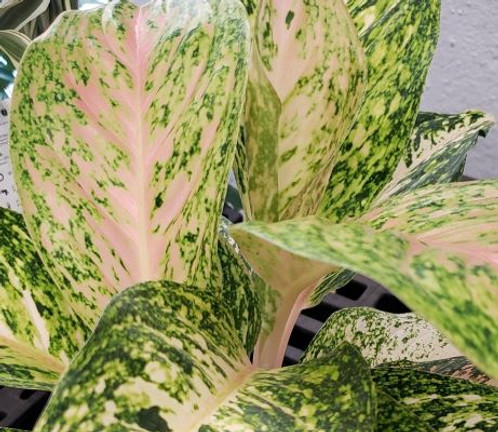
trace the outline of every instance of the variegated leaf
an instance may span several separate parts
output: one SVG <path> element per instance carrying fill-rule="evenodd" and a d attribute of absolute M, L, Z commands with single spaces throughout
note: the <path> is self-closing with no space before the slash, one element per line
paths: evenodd
<path fill-rule="evenodd" d="M 284 357 L 291 331 L 302 309 L 311 306 L 307 301 L 319 281 L 326 275 L 337 270 L 338 267 L 325 263 L 319 263 L 288 252 L 270 243 L 266 243 L 243 238 L 239 228 L 252 227 L 253 224 L 233 225 L 230 229 L 232 235 L 241 248 L 242 254 L 263 280 L 272 290 L 277 305 L 274 316 L 263 318 L 268 321 L 272 317 L 273 324 L 270 332 L 262 332 L 254 353 L 253 360 L 258 367 L 271 368 L 281 366 Z"/>
<path fill-rule="evenodd" d="M 397 401 L 381 390 L 377 388 L 376 391 L 378 409 L 377 407 L 376 432 L 437 432 L 429 424 L 410 412 L 409 408 L 402 403 Z"/>
<path fill-rule="evenodd" d="M 254 46 L 250 71 L 245 116 L 236 162 L 236 171 L 246 213 L 249 219 L 273 221 L 314 213 L 325 190 L 335 157 L 362 100 L 366 74 L 364 55 L 356 31 L 342 0 L 284 1 L 262 0 L 254 25 Z"/>
<path fill-rule="evenodd" d="M 352 281 L 357 274 L 346 269 L 339 269 L 325 276 L 317 285 L 307 299 L 305 307 L 312 307 L 317 305 L 322 302 L 325 296 L 330 293 L 342 288 Z"/>
<path fill-rule="evenodd" d="M 429 373 L 406 369 L 387 368 L 373 369 L 374 381 L 380 390 L 399 403 L 397 407 L 406 410 L 411 415 L 426 423 L 436 431 L 454 431 L 463 432 L 467 431 L 496 432 L 498 424 L 498 388 L 472 383 L 468 381 Z M 381 400 L 378 412 L 382 413 L 385 402 Z M 385 428 L 378 431 L 393 430 L 400 431 L 404 429 L 393 429 Z M 380 419 L 384 418 L 381 413 Z"/>
<path fill-rule="evenodd" d="M 261 0 L 241 0 L 242 3 L 245 7 L 252 27 L 254 26 L 254 22 L 256 18 L 258 9 L 261 2 Z"/>
<path fill-rule="evenodd" d="M 223 278 L 222 287 L 222 296 L 225 301 L 232 312 L 234 319 L 234 323 L 240 339 L 249 355 L 252 351 L 261 331 L 264 305 L 262 295 L 265 293 L 260 290 L 262 282 L 252 270 L 241 255 L 235 242 L 230 236 L 227 229 L 228 221 L 222 221 L 218 244 L 218 254 L 222 271 Z"/>
<path fill-rule="evenodd" d="M 316 217 L 270 224 L 252 222 L 235 226 L 230 230 L 244 256 L 265 280 L 270 280 L 268 261 L 278 266 L 291 262 L 306 274 L 318 274 L 326 264 L 344 267 L 372 278 L 387 287 L 412 309 L 433 324 L 448 338 L 450 342 L 492 378 L 498 378 L 498 263 L 498 181 L 488 181 L 432 186 L 388 201 L 384 206 L 374 210 L 361 221 L 332 225 L 329 221 Z"/>
<path fill-rule="evenodd" d="M 412 313 L 406 314 L 392 314 L 365 307 L 363 308 L 347 308 L 334 313 L 320 330 L 306 351 L 304 359 L 308 360 L 318 358 L 324 355 L 328 355 L 333 348 L 345 342 L 350 343 L 358 348 L 372 367 L 387 362 L 392 362 L 400 360 L 421 361 L 439 360 L 461 355 L 446 339 L 443 335 L 426 321 Z"/>
<path fill-rule="evenodd" d="M 40 259 L 28 234 L 21 215 L 7 209 L 0 208 L 0 385 L 15 386 L 25 388 L 49 389 L 55 384 L 69 362 L 89 335 L 89 329 L 85 327 L 64 299 L 60 289 L 55 285 Z"/>
<path fill-rule="evenodd" d="M 218 225 L 229 168 L 232 164 L 240 111 L 245 90 L 249 45 L 249 30 L 244 8 L 237 0 L 154 0 L 140 7 L 127 0 L 117 0 L 102 8 L 64 13 L 51 30 L 29 47 L 21 65 L 12 105 L 11 154 L 28 227 L 44 259 L 54 270 L 52 274 L 81 317 L 92 326 L 112 295 L 137 282 L 163 278 L 194 283 L 200 287 L 219 285 L 221 274 L 217 257 Z"/>
<path fill-rule="evenodd" d="M 361 214 L 371 203 L 390 179 L 402 156 L 414 125 L 426 76 L 437 42 L 439 26 L 440 0 L 385 0 L 373 2 L 369 0 L 348 0 L 347 6 L 356 25 L 367 57 L 369 76 L 365 99 L 356 121 L 343 145 L 331 175 L 328 187 L 320 207 L 320 212 L 329 219 L 336 221 Z"/>
<path fill-rule="evenodd" d="M 107 308 L 97 328 L 58 386 L 35 431 L 76 431 L 83 432 L 126 430 L 135 431 L 257 431 L 280 432 L 284 430 L 325 432 L 338 431 L 373 431 L 375 404 L 373 400 L 373 388 L 367 364 L 353 347 L 345 345 L 336 350 L 331 356 L 293 367 L 270 371 L 257 371 L 250 363 L 233 327 L 232 314 L 216 293 L 167 282 L 149 282 L 129 289 L 118 295 Z"/>
<path fill-rule="evenodd" d="M 416 126 L 412 134 L 410 145 L 404 158 L 400 162 L 390 182 L 384 189 L 376 201 L 380 202 L 392 195 L 433 184 L 447 183 L 454 180 L 464 166 L 467 152 L 476 145 L 479 136 L 486 135 L 494 124 L 494 118 L 479 111 L 469 111 L 458 115 L 449 115 L 426 113 L 419 114 Z"/>
<path fill-rule="evenodd" d="M 464 379 L 487 385 L 498 387 L 498 380 L 494 380 L 482 372 L 471 362 L 466 358 L 461 356 L 437 360 L 417 362 L 407 361 L 400 361 L 386 364 L 385 366 L 390 367 L 403 368 L 419 370 L 442 375 L 447 375 L 456 378 Z"/>

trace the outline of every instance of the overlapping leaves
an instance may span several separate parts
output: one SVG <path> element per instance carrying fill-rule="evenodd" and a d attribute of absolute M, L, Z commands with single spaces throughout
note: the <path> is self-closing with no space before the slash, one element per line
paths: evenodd
<path fill-rule="evenodd" d="M 356 222 L 333 225 L 325 219 L 315 218 L 288 221 L 275 224 L 249 223 L 232 228 L 232 233 L 249 262 L 255 266 L 264 279 L 266 275 L 257 251 L 264 250 L 267 258 L 271 253 L 278 262 L 281 250 L 294 256 L 296 265 L 300 256 L 304 258 L 303 271 L 313 271 L 312 262 L 316 261 L 315 269 L 323 268 L 324 263 L 341 266 L 366 275 L 388 287 L 410 307 L 432 323 L 447 336 L 454 345 L 472 360 L 485 372 L 496 378 L 498 374 L 496 359 L 498 355 L 498 313 L 496 307 L 498 303 L 498 272 L 496 259 L 498 239 L 498 185 L 496 181 L 482 181 L 425 188 L 391 200 Z"/>
<path fill-rule="evenodd" d="M 373 388 L 367 365 L 355 349 L 347 345 L 340 347 L 329 356 L 297 366 L 273 371 L 258 371 L 252 367 L 234 329 L 231 313 L 222 300 L 208 291 L 167 282 L 150 282 L 128 289 L 113 300 L 85 348 L 75 360 L 57 388 L 49 405 L 37 427 L 36 431 L 94 431 L 98 430 L 203 431 L 234 430 L 279 432 L 283 430 L 308 431 L 371 431 L 374 423 L 375 407 Z"/>
<path fill-rule="evenodd" d="M 376 428 L 378 432 L 431 431 L 456 430 L 460 431 L 493 430 L 498 422 L 498 389 L 466 380 L 486 381 L 482 375 L 475 372 L 468 361 L 460 357 L 450 357 L 458 353 L 430 324 L 414 314 L 393 315 L 367 308 L 345 309 L 332 315 L 312 342 L 305 356 L 305 361 L 325 355 L 335 346 L 348 342 L 357 347 L 374 368 L 372 372 L 376 386 L 378 409 Z"/>
<path fill-rule="evenodd" d="M 253 21 L 253 33 L 254 47 L 251 61 L 245 114 L 237 160 L 236 169 L 245 211 L 249 219 L 275 221 L 314 213 L 328 181 L 335 157 L 361 103 L 366 75 L 364 55 L 357 33 L 342 0 L 303 2 L 288 2 L 262 0 Z"/>
<path fill-rule="evenodd" d="M 65 300 L 59 288 L 55 285 L 40 259 L 28 234 L 21 215 L 0 207 L 0 384 L 27 388 L 50 389 L 57 381 L 72 357 L 76 354 L 89 334 L 89 330 L 72 310 L 70 306 Z"/>

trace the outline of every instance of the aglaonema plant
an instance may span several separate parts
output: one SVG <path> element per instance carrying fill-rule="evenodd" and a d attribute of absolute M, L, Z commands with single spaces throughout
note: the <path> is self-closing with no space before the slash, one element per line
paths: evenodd
<path fill-rule="evenodd" d="M 498 181 L 446 184 L 460 175 L 467 151 L 492 127 L 493 119 L 477 110 L 457 115 L 418 113 L 420 97 L 438 34 L 439 1 L 321 1 L 313 2 L 213 0 L 153 0 L 140 7 L 127 0 L 116 0 L 101 9 L 63 14 L 47 33 L 30 45 L 20 65 L 12 103 L 11 152 L 24 215 L 0 209 L 0 384 L 54 391 L 50 403 L 34 429 L 40 431 L 377 431 L 496 430 L 498 362 L 497 305 Z M 344 285 L 357 271 L 386 285 L 417 313 L 395 316 L 365 308 L 346 310 L 332 316 L 296 366 L 279 368 L 290 330 L 301 309 L 316 303 L 328 292 Z M 234 163 L 247 222 L 232 227 L 220 219 L 228 172 Z"/>

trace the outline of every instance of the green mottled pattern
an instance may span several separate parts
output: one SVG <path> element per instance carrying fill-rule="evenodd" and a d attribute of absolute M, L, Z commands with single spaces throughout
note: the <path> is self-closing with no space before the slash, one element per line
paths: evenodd
<path fill-rule="evenodd" d="M 72 364 L 56 389 L 51 401 L 36 430 L 41 431 L 72 431 L 87 432 L 120 430 L 183 431 L 198 430 L 188 427 L 217 403 L 216 394 L 241 379 L 251 366 L 234 327 L 232 313 L 216 293 L 165 281 L 145 283 L 125 290 L 111 301 L 91 338 Z"/>
<path fill-rule="evenodd" d="M 404 405 L 406 410 L 412 415 L 427 423 L 434 429 L 438 431 L 478 432 L 496 432 L 498 428 L 498 388 L 472 383 L 468 381 L 429 373 L 406 369 L 383 368 L 373 370 L 374 381 L 378 387 L 392 398 Z"/>
<path fill-rule="evenodd" d="M 89 331 L 76 316 L 65 300 L 60 290 L 54 283 L 44 267 L 29 236 L 21 215 L 0 207 L 0 385 L 15 385 L 27 388 L 50 388 L 57 380 L 59 375 L 89 335 Z"/>
<path fill-rule="evenodd" d="M 377 405 L 376 432 L 436 432 L 436 430 L 427 423 L 423 421 L 418 417 L 412 414 L 406 406 L 392 398 L 380 389 L 376 389 L 377 399 Z"/>
<path fill-rule="evenodd" d="M 343 345 L 334 351 L 331 356 L 296 366 L 288 367 L 267 372 L 258 372 L 234 395 L 230 397 L 222 407 L 216 411 L 206 425 L 199 428 L 199 432 L 237 431 L 258 432 L 264 431 L 271 432 L 291 431 L 296 432 L 314 432 L 373 431 L 376 407 L 373 398 L 373 387 L 370 381 L 368 367 L 357 351 L 351 346 Z"/>
<path fill-rule="evenodd" d="M 332 349 L 344 342 L 348 342 L 357 347 L 372 367 L 383 363 L 401 360 L 424 361 L 442 359 L 458 356 L 459 352 L 449 344 L 442 334 L 433 327 L 426 321 L 412 313 L 408 314 L 392 314 L 371 308 L 363 307 L 359 308 L 346 308 L 335 313 L 329 318 L 310 344 L 303 357 L 304 361 L 317 358 L 329 354 Z"/>
<path fill-rule="evenodd" d="M 314 213 L 325 190 L 335 157 L 351 125 L 362 99 L 366 76 L 366 63 L 357 33 L 342 0 L 320 0 L 285 2 L 270 0 L 262 0 L 254 25 L 254 47 L 249 75 L 246 108 L 236 162 L 236 172 L 245 210 L 249 219 L 275 221 Z"/>
<path fill-rule="evenodd" d="M 385 367 L 390 367 L 414 369 L 442 375 L 447 375 L 456 378 L 466 379 L 472 381 L 483 384 L 498 386 L 498 380 L 493 380 L 488 376 L 479 370 L 471 361 L 464 357 L 460 356 L 438 360 L 417 362 L 407 361 L 402 361 L 386 364 Z"/>
<path fill-rule="evenodd" d="M 440 0 L 395 0 L 376 2 L 368 0 L 349 0 L 347 6 L 356 25 L 368 60 L 369 76 L 365 99 L 356 121 L 343 145 L 331 175 L 328 187 L 319 210 L 326 217 L 335 221 L 358 215 L 367 208 L 390 179 L 403 155 L 416 118 L 427 72 L 436 46 L 439 29 Z"/>
<path fill-rule="evenodd" d="M 353 347 L 344 345 L 328 357 L 294 367 L 271 371 L 257 371 L 252 367 L 234 328 L 231 312 L 215 293 L 169 282 L 149 282 L 126 290 L 113 299 L 88 343 L 71 365 L 69 371 L 62 379 L 37 427 L 37 431 L 165 431 L 258 431 L 281 432 L 283 426 L 296 431 L 371 431 L 374 417 L 373 385 L 367 364 Z"/>
<path fill-rule="evenodd" d="M 237 0 L 154 0 L 139 8 L 128 0 L 117 0 L 102 8 L 65 13 L 49 31 L 30 46 L 21 66 L 12 105 L 11 149 L 14 168 L 29 229 L 43 258 L 51 267 L 52 275 L 79 314 L 91 327 L 112 295 L 137 282 L 164 279 L 193 283 L 200 288 L 219 284 L 221 273 L 216 255 L 219 218 L 229 169 L 232 164 L 247 76 L 250 41 L 246 11 Z"/>
<path fill-rule="evenodd" d="M 252 351 L 257 338 L 262 334 L 270 333 L 276 317 L 280 296 L 278 292 L 262 280 L 241 254 L 238 246 L 228 231 L 231 222 L 223 218 L 220 226 L 219 255 L 223 276 L 223 296 L 234 313 L 235 324 L 248 353 Z"/>
<path fill-rule="evenodd" d="M 469 249 L 473 247 L 485 252 L 491 260 L 497 250 L 495 226 L 498 222 L 498 180 L 483 180 L 445 185 L 436 185 L 413 191 L 407 194 L 394 197 L 372 209 L 358 221 L 372 226 L 377 230 L 392 230 L 415 235 L 429 243 L 434 236 L 440 242 L 445 242 L 442 246 L 449 244 L 460 245 Z"/>
<path fill-rule="evenodd" d="M 260 0 L 241 0 L 242 3 L 246 9 L 251 25 L 254 25 L 254 21 L 256 17 L 257 12 L 260 2 Z"/>
<path fill-rule="evenodd" d="M 350 271 L 346 269 L 340 269 L 329 274 L 322 279 L 317 285 L 309 296 L 307 300 L 307 306 L 311 306 L 310 307 L 318 305 L 323 299 L 326 295 L 339 289 L 347 285 L 356 275 L 355 273 Z"/>
<path fill-rule="evenodd" d="M 230 236 L 227 229 L 227 222 L 223 221 L 220 227 L 220 233 L 218 243 L 218 254 L 222 271 L 223 278 L 222 287 L 222 296 L 234 317 L 235 328 L 239 335 L 240 339 L 248 354 L 252 352 L 257 339 L 261 331 L 263 315 L 263 300 L 262 296 L 264 293 L 260 291 L 260 286 L 259 279 L 242 257 L 234 240 Z"/>
<path fill-rule="evenodd" d="M 276 254 L 280 247 L 285 253 L 306 259 L 301 270 L 309 273 L 327 263 L 347 268 L 370 277 L 387 287 L 410 307 L 440 330 L 452 344 L 493 378 L 498 378 L 498 274 L 496 261 L 498 242 L 498 181 L 486 181 L 435 186 L 387 201 L 384 212 L 382 207 L 372 212 L 365 221 L 333 225 L 325 219 L 311 218 L 283 222 L 275 224 L 249 223 L 232 227 L 231 232 L 246 259 L 253 265 L 259 265 L 260 256 L 251 252 L 263 248 Z"/>
<path fill-rule="evenodd" d="M 384 189 L 376 201 L 381 201 L 391 195 L 430 185 L 450 182 L 458 178 L 465 163 L 467 152 L 476 145 L 479 136 L 485 136 L 494 124 L 494 118 L 479 111 L 469 111 L 458 115 L 450 115 L 427 113 L 419 113 L 416 126 L 412 134 L 410 145 L 405 156 L 400 162 L 391 181 Z"/>

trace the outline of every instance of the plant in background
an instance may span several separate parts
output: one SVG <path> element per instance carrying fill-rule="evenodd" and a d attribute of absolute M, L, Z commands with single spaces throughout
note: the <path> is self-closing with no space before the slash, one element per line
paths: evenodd
<path fill-rule="evenodd" d="M 4 94 L 3 98 L 7 98 L 5 92 L 8 86 L 12 85 L 14 78 L 12 71 L 12 67 L 17 68 L 23 54 L 31 40 L 43 33 L 48 28 L 58 15 L 66 10 L 77 9 L 78 5 L 78 0 L 4 0 L 0 2 L 0 52 L 4 60 L 4 64 L 0 69 L 1 73 L 6 76 L 0 83 L 1 90 Z"/>
<path fill-rule="evenodd" d="M 154 0 L 140 7 L 127 0 L 117 0 L 101 9 L 65 14 L 50 31 L 30 45 L 20 67 L 13 98 L 11 129 L 12 159 L 25 215 L 0 209 L 0 384 L 55 390 L 36 431 L 134 430 L 139 431 L 374 431 L 496 430 L 498 395 L 493 379 L 498 378 L 498 261 L 498 181 L 445 184 L 460 175 L 467 151 L 494 121 L 477 110 L 457 115 L 418 114 L 420 96 L 438 34 L 439 1 L 387 1 L 245 2 L 245 8 L 236 0 Z M 357 271 L 386 285 L 419 315 L 392 316 L 365 308 L 333 314 L 297 366 L 279 368 L 290 330 L 301 309 L 319 302 L 325 293 L 343 286 Z M 228 174 L 233 162 L 248 223 L 228 227 L 220 218 Z"/>

